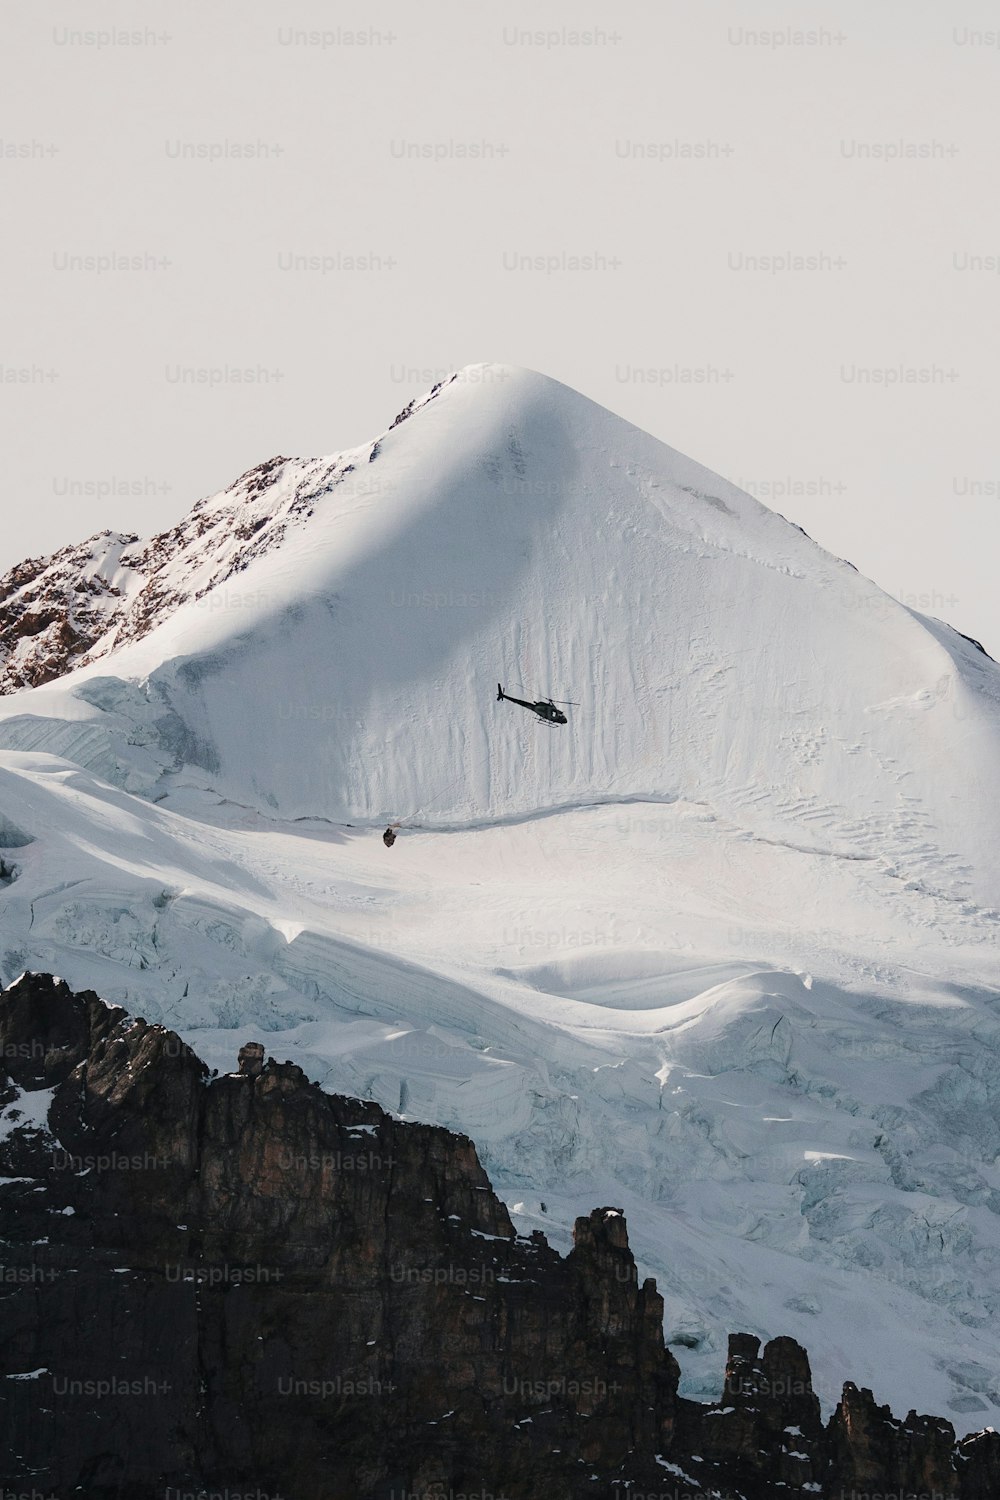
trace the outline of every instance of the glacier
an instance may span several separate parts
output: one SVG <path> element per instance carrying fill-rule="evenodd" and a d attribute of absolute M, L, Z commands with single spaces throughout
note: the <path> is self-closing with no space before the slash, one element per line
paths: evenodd
<path fill-rule="evenodd" d="M 909 610 L 736 487 L 553 380 L 506 366 L 472 366 L 436 388 L 375 441 L 329 459 L 271 459 L 151 543 L 95 538 L 38 581 L 73 619 L 74 577 L 97 572 L 109 585 L 67 669 L 0 698 L 0 981 L 44 969 L 177 1030 L 220 1069 L 250 1034 L 331 1088 L 470 1134 L 517 1224 L 565 1248 L 574 1217 L 605 1201 L 624 1208 L 641 1273 L 657 1277 L 687 1394 L 715 1397 L 727 1330 L 792 1335 L 810 1349 L 817 1392 L 829 1410 L 848 1375 L 897 1407 L 946 1413 L 962 1433 L 1000 1418 L 1000 1355 L 993 1332 L 1000 1303 L 1000 667 L 952 627 Z M 495 701 L 497 679 L 514 691 L 577 700 L 562 728 Z M 44 657 L 38 633 L 14 648 L 9 677 Z M 391 853 L 378 835 L 394 819 L 404 825 Z"/>

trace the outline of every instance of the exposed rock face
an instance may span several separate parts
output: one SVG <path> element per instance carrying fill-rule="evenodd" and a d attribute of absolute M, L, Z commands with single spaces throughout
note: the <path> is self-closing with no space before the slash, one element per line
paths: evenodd
<path fill-rule="evenodd" d="M 236 581 L 252 562 L 277 547 L 290 528 L 301 525 L 351 471 L 378 456 L 378 440 L 349 453 L 316 459 L 275 456 L 244 473 L 221 494 L 198 501 L 179 524 L 145 541 L 136 535 L 105 531 L 45 558 L 24 560 L 0 578 L 0 695 L 46 683 L 148 633 L 186 603 L 197 602 L 223 583 L 238 594 Z M 410 403 L 392 424 L 393 428 L 438 394 L 441 382 L 425 396 Z"/>
<path fill-rule="evenodd" d="M 652 1281 L 639 1286 L 621 1212 L 604 1207 L 577 1221 L 574 1251 L 562 1259 L 539 1234 L 518 1238 L 468 1139 L 435 1127 L 398 1123 L 373 1104 L 326 1095 L 295 1066 L 266 1060 L 260 1043 L 242 1047 L 238 1072 L 215 1079 L 177 1036 L 43 976 L 27 975 L 0 996 L 0 1342 L 4 1485 L 45 1495 L 173 1500 L 203 1488 L 301 1500 L 376 1500 L 473 1495 L 525 1500 L 653 1494 L 664 1500 L 721 1496 L 929 1494 L 973 1500 L 999 1495 L 1000 1439 L 988 1432 L 956 1444 L 950 1424 L 912 1414 L 902 1423 L 852 1385 L 824 1430 L 805 1352 L 791 1340 L 732 1337 L 723 1400 L 710 1408 L 677 1398 L 678 1366 L 662 1342 L 663 1303 Z"/>
<path fill-rule="evenodd" d="M 8 692 L 23 686 L 36 686 L 61 674 L 77 660 L 82 660 L 100 638 L 106 634 L 125 605 L 123 590 L 111 579 L 122 571 L 121 555 L 138 540 L 135 536 L 109 532 L 79 545 L 65 548 L 50 558 L 24 560 L 0 579 L 0 692 Z"/>
<path fill-rule="evenodd" d="M 682 1448 L 700 1455 L 699 1478 L 720 1488 L 734 1482 L 747 1497 L 757 1494 L 763 1477 L 766 1482 L 762 1494 L 770 1493 L 767 1486 L 780 1483 L 795 1495 L 824 1480 L 828 1464 L 819 1400 L 813 1392 L 809 1362 L 804 1350 L 794 1340 L 779 1337 L 766 1345 L 761 1355 L 759 1340 L 749 1334 L 731 1335 L 721 1405 L 710 1409 L 684 1401 L 679 1414 L 678 1433 Z M 762 1455 L 768 1455 L 762 1475 Z"/>
<path fill-rule="evenodd" d="M 904 1422 L 894 1418 L 888 1406 L 877 1405 L 871 1391 L 848 1382 L 844 1387 L 842 1398 L 831 1422 L 831 1444 L 839 1485 L 831 1493 L 841 1500 L 878 1488 L 888 1465 L 896 1477 L 896 1484 L 903 1494 L 950 1495 L 957 1493 L 955 1466 L 955 1434 L 951 1424 L 938 1418 L 919 1416 L 911 1410 Z"/>
<path fill-rule="evenodd" d="M 47 558 L 25 560 L 0 579 L 0 693 L 41 685 L 142 636 L 181 606 L 242 572 L 251 560 L 277 544 L 319 485 L 333 486 L 344 470 L 329 462 L 321 485 L 315 463 L 278 457 L 246 473 L 219 497 L 198 503 L 179 525 L 150 539 L 108 531 L 69 546 Z M 284 466 L 293 471 L 293 496 L 267 494 L 267 486 L 280 483 Z"/>
<path fill-rule="evenodd" d="M 238 1067 L 241 1075 L 252 1078 L 259 1077 L 263 1071 L 265 1062 L 265 1050 L 262 1043 L 250 1042 L 241 1047 L 238 1054 Z"/>

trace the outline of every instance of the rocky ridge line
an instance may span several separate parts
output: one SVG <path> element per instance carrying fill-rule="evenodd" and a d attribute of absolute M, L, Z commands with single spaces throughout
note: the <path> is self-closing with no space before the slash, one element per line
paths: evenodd
<path fill-rule="evenodd" d="M 678 1397 L 679 1366 L 662 1342 L 663 1301 L 651 1280 L 640 1287 L 621 1212 L 603 1207 L 576 1222 L 574 1251 L 561 1258 L 539 1233 L 518 1237 L 466 1137 L 394 1119 L 374 1104 L 325 1094 L 296 1066 L 267 1059 L 259 1042 L 242 1048 L 238 1072 L 215 1078 L 178 1036 L 44 975 L 27 974 L 0 995 L 0 1406 L 9 1449 L 0 1456 L 0 1481 L 41 1494 L 168 1500 L 172 1493 L 211 1488 L 309 1500 L 400 1500 L 407 1496 L 566 1500 L 655 1495 L 661 1500 L 772 1500 L 775 1495 L 861 1500 L 884 1495 L 983 1500 L 1000 1495 L 1000 1436 L 989 1430 L 957 1443 L 950 1423 L 911 1412 L 902 1422 L 851 1383 L 825 1426 L 804 1350 L 791 1339 L 732 1336 L 722 1400 L 707 1406 Z"/>
<path fill-rule="evenodd" d="M 370 444 L 332 457 L 310 459 L 275 456 L 249 469 L 220 494 L 200 500 L 177 525 L 144 541 L 136 534 L 104 531 L 43 558 L 28 558 L 0 577 L 0 696 L 51 681 L 149 633 L 184 604 L 204 599 L 212 590 L 241 576 L 251 563 L 278 547 L 289 529 L 304 524 L 328 495 L 357 467 L 376 458 L 384 434 Z M 433 399 L 448 381 L 439 383 L 426 395 L 410 402 L 391 424 L 390 431 Z"/>

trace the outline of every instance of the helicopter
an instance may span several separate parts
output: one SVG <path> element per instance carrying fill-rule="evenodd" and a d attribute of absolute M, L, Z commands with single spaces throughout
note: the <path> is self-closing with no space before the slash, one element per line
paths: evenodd
<path fill-rule="evenodd" d="M 531 702 L 506 694 L 498 681 L 497 701 L 509 701 L 514 702 L 532 711 L 542 720 L 553 725 L 563 725 L 568 722 L 567 717 L 560 709 L 552 699 L 542 700 Z M 561 700 L 569 706 L 578 706 L 571 700 Z"/>

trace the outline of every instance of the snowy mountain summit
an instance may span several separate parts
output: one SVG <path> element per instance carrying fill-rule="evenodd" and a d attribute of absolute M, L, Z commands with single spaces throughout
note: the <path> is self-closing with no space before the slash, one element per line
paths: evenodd
<path fill-rule="evenodd" d="M 693 1394 L 712 1394 L 727 1328 L 794 1336 L 811 1349 L 820 1398 L 832 1405 L 847 1373 L 898 1406 L 946 1412 L 961 1429 L 1000 1419 L 1000 1356 L 990 1327 L 1000 1311 L 1000 669 L 974 642 L 900 604 L 745 493 L 566 387 L 535 373 L 485 364 L 462 371 L 407 408 L 378 440 L 328 459 L 271 458 L 153 541 L 108 534 L 13 570 L 0 584 L 0 979 L 43 969 L 193 1035 L 203 1055 L 231 1056 L 233 1027 L 275 1031 L 268 1050 L 396 1112 L 469 1132 L 521 1229 L 541 1225 L 554 1241 L 594 1201 L 624 1201 L 638 1261 L 657 1277 Z M 563 726 L 497 700 L 496 683 L 521 698 L 569 700 Z M 391 852 L 377 835 L 394 820 L 404 824 Z"/>

